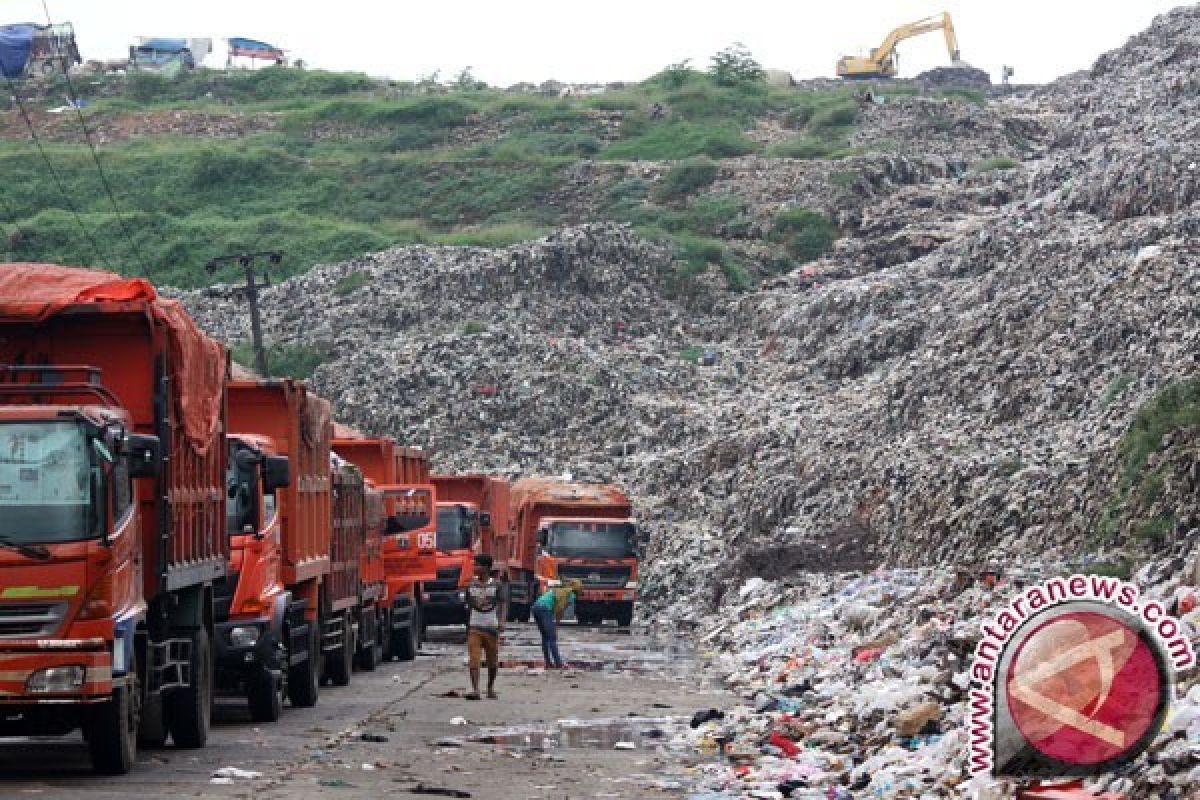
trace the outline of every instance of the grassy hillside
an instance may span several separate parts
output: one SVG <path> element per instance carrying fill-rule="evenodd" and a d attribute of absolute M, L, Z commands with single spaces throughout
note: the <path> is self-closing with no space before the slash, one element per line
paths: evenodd
<path fill-rule="evenodd" d="M 576 161 L 679 160 L 684 173 L 671 175 L 663 194 L 651 197 L 634 181 L 611 187 L 600 213 L 676 239 L 686 259 L 700 263 L 723 258 L 713 237 L 739 218 L 739 200 L 731 195 L 706 197 L 685 212 L 671 206 L 680 196 L 703 187 L 685 172 L 712 175 L 712 161 L 764 149 L 744 134 L 764 115 L 774 115 L 796 130 L 797 143 L 786 156 L 827 157 L 845 153 L 844 141 L 857 112 L 847 90 L 815 92 L 771 88 L 761 82 L 703 73 L 678 64 L 639 84 L 590 95 L 562 98 L 485 89 L 467 80 L 454 87 L 377 82 L 358 75 L 278 68 L 249 72 L 198 71 L 171 81 L 147 74 L 96 79 L 76 87 L 92 101 L 85 113 L 94 130 L 139 113 L 166 119 L 166 135 L 124 137 L 99 147 L 100 158 L 139 251 L 155 279 L 187 287 L 235 277 L 231 272 L 209 277 L 201 267 L 210 257 L 252 247 L 284 249 L 283 274 L 402 242 L 501 244 L 534 236 L 569 218 L 571 210 L 550 201 Z M 46 142 L 46 150 L 70 202 L 30 141 L 17 136 L 11 133 L 0 145 L 4 259 L 103 264 L 130 273 L 140 271 L 81 138 Z M 171 113 L 240 114 L 250 119 L 251 132 L 238 138 L 171 134 Z M 29 95 L 26 106 L 36 111 L 60 103 L 61 93 L 51 86 L 41 98 Z M 743 279 L 734 266 L 725 268 L 732 281 Z M 58 118 L 60 129 L 70 133 L 69 118 Z M 79 221 L 99 244 L 93 248 Z"/>

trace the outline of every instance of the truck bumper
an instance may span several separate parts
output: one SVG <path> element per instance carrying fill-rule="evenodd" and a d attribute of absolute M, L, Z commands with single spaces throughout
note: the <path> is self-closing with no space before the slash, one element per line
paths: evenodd
<path fill-rule="evenodd" d="M 267 617 L 245 620 L 235 620 L 219 623 L 215 626 L 214 644 L 216 671 L 215 676 L 217 685 L 222 688 L 235 688 L 248 673 L 260 670 L 279 671 L 283 665 L 283 648 Z M 257 639 L 251 644 L 246 643 L 244 638 L 247 630 L 257 630 Z M 241 640 L 234 640 L 234 629 L 240 629 Z"/>
<path fill-rule="evenodd" d="M 113 689 L 113 659 L 107 643 L 102 639 L 84 639 L 80 640 L 56 640 L 6 641 L 0 649 L 0 705 L 42 705 L 91 703 L 104 702 L 111 697 Z M 30 681 L 47 674 L 45 670 L 54 670 L 57 676 L 74 673 L 78 680 L 72 678 L 55 691 L 35 691 L 30 689 Z"/>
<path fill-rule="evenodd" d="M 601 607 L 610 608 L 622 605 L 633 604 L 637 598 L 636 590 L 617 589 L 611 590 L 598 590 L 586 589 L 576 601 L 577 608 L 582 607 L 586 610 L 592 607 Z"/>
<path fill-rule="evenodd" d="M 465 590 L 434 590 L 422 592 L 422 617 L 426 623 L 435 625 L 466 624 L 468 620 Z"/>

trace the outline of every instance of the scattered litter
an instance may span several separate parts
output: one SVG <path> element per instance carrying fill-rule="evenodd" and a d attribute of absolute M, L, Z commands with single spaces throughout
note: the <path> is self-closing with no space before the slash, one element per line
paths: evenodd
<path fill-rule="evenodd" d="M 614 744 L 614 749 L 621 750 L 632 750 L 636 749 L 636 745 L 632 742 L 628 741 L 619 741 Z"/>
<path fill-rule="evenodd" d="M 257 771 L 247 770 L 231 766 L 217 769 L 212 774 L 212 778 L 211 783 L 231 783 L 235 780 L 250 780 L 262 777 L 262 773 Z"/>
<path fill-rule="evenodd" d="M 457 716 L 450 719 L 450 724 L 454 726 L 463 726 L 469 724 L 467 719 L 461 716 Z"/>
<path fill-rule="evenodd" d="M 411 794 L 442 796 L 456 798 L 469 798 L 473 796 L 469 791 L 443 787 L 432 786 L 419 782 L 416 786 L 407 790 Z"/>

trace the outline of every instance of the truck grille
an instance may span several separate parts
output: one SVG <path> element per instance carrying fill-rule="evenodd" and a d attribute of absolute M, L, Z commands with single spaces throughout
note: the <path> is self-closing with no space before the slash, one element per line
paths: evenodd
<path fill-rule="evenodd" d="M 627 566 L 604 566 L 570 565 L 560 564 L 558 568 L 559 578 L 564 581 L 574 579 L 578 579 L 587 587 L 624 588 L 630 579 L 631 569 Z"/>
<path fill-rule="evenodd" d="M 452 590 L 458 588 L 461 572 L 461 566 L 437 568 L 436 579 L 423 585 L 430 590 Z"/>
<path fill-rule="evenodd" d="M 67 602 L 55 603 L 12 603 L 0 604 L 0 638 L 26 638 L 51 635 L 56 632 L 61 624 L 67 609 Z"/>

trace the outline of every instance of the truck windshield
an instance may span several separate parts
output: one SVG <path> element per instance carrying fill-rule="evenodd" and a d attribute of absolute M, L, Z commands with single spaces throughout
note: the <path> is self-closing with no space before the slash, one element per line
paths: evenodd
<path fill-rule="evenodd" d="M 89 439 L 77 423 L 68 421 L 55 422 L 13 422 L 0 424 L 0 537 L 19 543 L 43 543 L 69 541 L 99 536 L 103 519 L 103 505 L 94 505 L 92 494 L 93 476 L 103 498 L 102 468 L 89 451 Z M 103 450 L 105 457 L 111 460 L 111 454 Z"/>
<path fill-rule="evenodd" d="M 627 558 L 634 556 L 633 539 L 633 526 L 628 523 L 615 523 L 576 521 L 552 523 L 547 551 L 552 555 L 567 557 Z"/>
<path fill-rule="evenodd" d="M 257 462 L 252 451 L 242 446 L 232 446 L 230 454 L 227 476 L 226 530 L 231 535 L 244 533 L 248 527 L 252 533 L 256 528 L 258 519 L 257 497 L 258 489 Z"/>
<path fill-rule="evenodd" d="M 437 514 L 436 546 L 439 551 L 446 551 L 468 549 L 472 548 L 472 518 L 468 510 L 461 506 L 439 507 Z"/>

